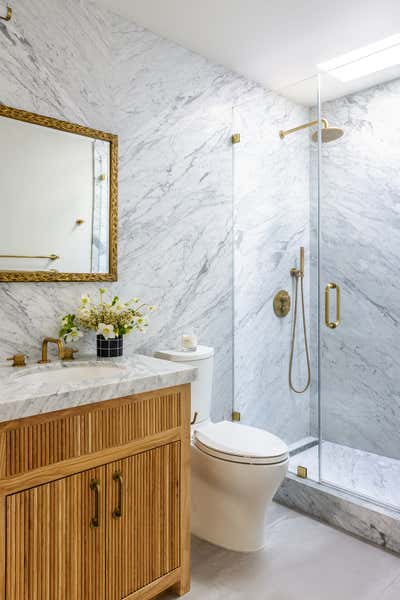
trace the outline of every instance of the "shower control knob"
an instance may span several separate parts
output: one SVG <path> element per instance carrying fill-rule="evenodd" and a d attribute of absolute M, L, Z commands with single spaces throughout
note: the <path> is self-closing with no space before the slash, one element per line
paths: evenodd
<path fill-rule="evenodd" d="M 275 314 L 277 317 L 281 318 L 285 317 L 289 314 L 291 306 L 291 299 L 289 293 L 285 290 L 280 290 L 275 296 L 273 302 L 273 306 Z"/>

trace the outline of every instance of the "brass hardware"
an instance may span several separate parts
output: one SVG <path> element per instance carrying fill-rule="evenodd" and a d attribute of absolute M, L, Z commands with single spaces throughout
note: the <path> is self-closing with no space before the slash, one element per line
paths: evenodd
<path fill-rule="evenodd" d="M 311 381 L 311 365 L 307 334 L 305 307 L 304 284 L 304 274 L 305 266 L 304 255 L 305 257 L 304 247 L 300 247 L 300 269 L 292 268 L 290 271 L 291 276 L 295 278 L 295 283 L 293 321 L 290 346 L 289 367 L 288 379 L 289 387 L 294 393 L 301 394 L 305 392 L 309 388 Z M 301 314 L 303 326 L 304 345 L 306 358 L 307 374 L 307 381 L 303 388 L 299 389 L 294 386 L 292 378 L 296 335 L 298 306 L 299 288 L 299 280 L 300 282 L 301 308 Z"/>
<path fill-rule="evenodd" d="M 90 484 L 90 489 L 94 492 L 95 496 L 95 513 L 90 522 L 91 529 L 100 527 L 99 513 L 100 515 L 100 483 L 97 479 L 93 479 Z"/>
<path fill-rule="evenodd" d="M 304 247 L 300 247 L 300 270 L 301 276 L 304 276 L 305 255 L 305 251 Z"/>
<path fill-rule="evenodd" d="M 298 465 L 300 466 L 297 466 L 297 476 L 301 478 L 306 479 L 308 478 L 308 471 L 307 467 L 302 466 Z"/>
<path fill-rule="evenodd" d="M 79 350 L 66 347 L 64 347 L 62 360 L 67 361 L 74 360 L 74 354 L 79 352 Z"/>
<path fill-rule="evenodd" d="M 273 301 L 273 305 L 274 311 L 276 316 L 280 318 L 286 317 L 289 314 L 291 306 L 291 299 L 289 293 L 285 290 L 280 290 L 275 296 Z"/>
<path fill-rule="evenodd" d="M 85 220 L 80 218 L 78 219 L 76 219 L 76 223 L 77 225 L 81 225 L 85 223 Z"/>
<path fill-rule="evenodd" d="M 8 258 L 27 259 L 48 259 L 53 261 L 58 259 L 61 257 L 55 254 L 50 254 L 52 255 L 35 255 L 37 256 L 31 255 L 0 255 L 0 258 Z"/>
<path fill-rule="evenodd" d="M 233 411 L 232 414 L 232 421 L 235 422 L 240 422 L 241 418 L 241 413 L 238 411 Z"/>
<path fill-rule="evenodd" d="M 293 277 L 300 278 L 304 277 L 304 273 L 305 267 L 304 268 L 305 262 L 305 251 L 304 247 L 300 247 L 300 268 L 296 270 L 296 267 L 293 267 L 290 271 L 291 276 Z"/>
<path fill-rule="evenodd" d="M 123 515 L 123 477 L 121 473 L 116 471 L 113 475 L 113 480 L 117 482 L 118 482 L 118 504 L 112 514 L 113 518 L 121 518 Z"/>
<path fill-rule="evenodd" d="M 291 129 L 287 130 L 283 130 L 279 131 L 279 137 L 283 140 L 286 136 L 296 132 L 304 129 L 309 128 L 318 124 L 318 120 L 314 120 Z M 329 127 L 329 123 L 326 119 L 322 118 L 321 121 L 323 125 L 324 129 Z"/>
<path fill-rule="evenodd" d="M 330 282 L 325 289 L 325 324 L 328 328 L 332 329 L 336 329 L 340 325 L 341 321 L 341 294 L 340 287 L 335 283 Z M 330 292 L 331 288 L 336 290 L 336 321 L 330 321 Z"/>
<path fill-rule="evenodd" d="M 0 105 L 0 117 L 5 117 L 37 125 L 108 142 L 110 143 L 109 210 L 109 273 L 66 273 L 53 270 L 30 271 L 0 270 L 0 281 L 9 282 L 21 282 L 76 281 L 95 282 L 115 281 L 119 278 L 117 269 L 118 263 L 118 136 L 77 124 L 75 124 L 3 105 Z"/>
<path fill-rule="evenodd" d="M 320 138 L 322 143 L 328 143 L 336 140 L 340 138 L 344 135 L 344 131 L 342 128 L 330 126 L 326 118 L 321 118 L 322 126 L 321 130 L 315 131 L 311 136 L 312 141 L 316 143 Z M 285 131 L 283 130 L 279 131 L 279 137 L 283 140 L 286 136 L 290 134 L 313 126 L 318 124 L 318 120 L 315 120 Z"/>
<path fill-rule="evenodd" d="M 191 425 L 194 425 L 196 423 L 198 416 L 198 412 L 196 412 L 195 411 L 194 416 L 191 422 Z"/>
<path fill-rule="evenodd" d="M 12 8 L 9 6 L 7 6 L 7 12 L 6 17 L 1 17 L 0 15 L 0 19 L 4 20 L 5 21 L 10 21 L 12 17 L 13 13 Z"/>
<path fill-rule="evenodd" d="M 231 140 L 232 144 L 237 144 L 241 142 L 241 135 L 240 133 L 236 133 L 231 136 Z"/>
<path fill-rule="evenodd" d="M 58 356 L 59 360 L 63 360 L 64 356 L 64 352 L 65 350 L 64 345 L 61 339 L 57 338 L 45 337 L 42 343 L 42 357 L 38 364 L 46 364 L 52 362 L 48 358 L 48 344 L 53 343 L 57 345 L 58 349 Z"/>
<path fill-rule="evenodd" d="M 101 181 L 105 181 L 107 178 L 105 174 L 100 174 L 102 175 L 99 175 L 98 179 Z"/>
<path fill-rule="evenodd" d="M 26 366 L 26 355 L 24 354 L 15 354 L 13 357 L 7 358 L 7 361 L 13 361 L 13 365 L 12 366 L 17 368 Z"/>

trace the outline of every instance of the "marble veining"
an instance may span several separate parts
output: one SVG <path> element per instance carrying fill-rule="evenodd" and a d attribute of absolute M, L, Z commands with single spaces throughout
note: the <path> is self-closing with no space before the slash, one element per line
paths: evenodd
<path fill-rule="evenodd" d="M 233 102 L 251 97 L 259 86 L 223 68 L 112 13 L 90 0 L 44 0 L 38 3 L 27 0 L 18 0 L 11 23 L 0 22 L 0 103 L 86 125 L 118 134 L 120 145 L 120 192 L 119 281 L 111 288 L 122 297 L 140 296 L 144 301 L 158 306 L 146 336 L 133 335 L 126 339 L 125 350 L 128 356 L 137 352 L 149 354 L 161 347 L 175 347 L 183 330 L 190 326 L 196 329 L 200 342 L 216 348 L 213 418 L 228 418 L 232 408 L 232 358 L 233 348 L 232 303 L 232 164 L 230 140 Z M 57 335 L 59 316 L 73 310 L 81 293 L 95 293 L 98 284 L 4 284 L 0 285 L 0 354 L 5 357 L 22 350 L 37 358 L 43 335 Z M 95 336 L 88 335 L 80 345 L 80 350 L 89 354 L 95 346 Z"/>
<path fill-rule="evenodd" d="M 353 492 L 394 508 L 400 508 L 400 461 L 354 448 L 325 441 L 322 443 L 321 458 L 321 480 L 329 484 L 335 485 L 345 490 Z M 319 448 L 317 444 L 310 448 L 291 457 L 290 462 L 290 471 L 296 473 L 297 465 L 307 466 L 308 471 L 308 477 L 315 481 L 319 481 Z"/>
<path fill-rule="evenodd" d="M 399 426 L 400 422 L 400 356 L 398 351 L 400 318 L 400 284 L 398 273 L 400 250 L 400 144 L 400 118 L 398 108 L 400 93 L 400 78 L 323 104 L 322 113 L 331 123 L 344 128 L 344 136 L 339 140 L 323 146 L 321 212 L 322 233 L 321 252 L 322 282 L 337 281 L 342 287 L 342 325 L 335 332 L 322 327 L 321 367 L 322 437 L 327 440 L 396 459 L 400 458 Z"/>
<path fill-rule="evenodd" d="M 300 396 L 289 390 L 288 379 L 289 355 L 293 310 L 287 318 L 277 318 L 273 311 L 273 297 L 278 290 L 287 289 L 294 296 L 294 282 L 289 269 L 298 265 L 300 245 L 306 248 L 306 273 L 305 282 L 307 329 L 310 325 L 308 286 L 310 282 L 309 261 L 310 161 L 310 136 L 302 134 L 289 136 L 283 141 L 279 136 L 280 130 L 309 121 L 309 109 L 275 93 L 261 96 L 234 109 L 234 129 L 241 132 L 241 143 L 235 147 L 234 166 L 235 253 L 234 258 L 235 350 L 235 408 L 241 412 L 243 422 L 266 429 L 290 443 L 307 436 L 310 428 L 309 391 Z M 293 379 L 298 387 L 304 385 L 306 372 L 302 326 L 298 320 Z"/>
<path fill-rule="evenodd" d="M 378 506 L 368 501 L 360 499 L 346 492 L 337 490 L 310 480 L 301 479 L 289 473 L 275 496 L 275 500 L 291 508 L 295 508 L 343 530 L 347 531 L 371 542 L 381 547 L 400 553 L 400 512 Z"/>
<path fill-rule="evenodd" d="M 53 363 L 45 366 L 35 365 L 15 371 L 10 367 L 0 367 L 0 422 L 12 420 L 35 415 L 84 405 L 189 383 L 196 379 L 197 369 L 189 366 L 136 354 L 128 359 L 107 359 L 107 361 L 79 360 L 72 362 Z M 46 378 L 49 374 L 53 374 L 60 369 L 70 370 L 86 367 L 100 367 L 110 369 L 110 376 L 100 378 L 95 375 L 75 379 L 71 377 L 69 382 L 63 381 L 58 384 L 53 377 L 50 386 Z M 32 374 L 39 375 L 33 382 Z"/>

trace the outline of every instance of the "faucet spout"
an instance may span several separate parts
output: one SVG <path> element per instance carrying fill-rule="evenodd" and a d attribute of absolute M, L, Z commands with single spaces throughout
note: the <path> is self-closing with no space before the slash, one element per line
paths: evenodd
<path fill-rule="evenodd" d="M 63 361 L 64 355 L 64 346 L 63 341 L 59 338 L 45 337 L 42 343 L 42 357 L 38 364 L 46 364 L 52 362 L 48 358 L 48 344 L 53 343 L 57 345 L 58 351 L 58 359 Z"/>

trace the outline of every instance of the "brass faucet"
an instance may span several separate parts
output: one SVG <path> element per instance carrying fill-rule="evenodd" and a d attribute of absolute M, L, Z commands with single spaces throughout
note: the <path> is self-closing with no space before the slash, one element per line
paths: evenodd
<path fill-rule="evenodd" d="M 64 354 L 65 348 L 62 340 L 58 338 L 45 337 L 42 343 L 42 357 L 38 364 L 46 364 L 52 362 L 48 358 L 48 344 L 53 343 L 57 345 L 58 349 L 58 356 L 59 360 L 64 360 Z"/>

